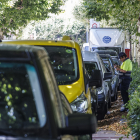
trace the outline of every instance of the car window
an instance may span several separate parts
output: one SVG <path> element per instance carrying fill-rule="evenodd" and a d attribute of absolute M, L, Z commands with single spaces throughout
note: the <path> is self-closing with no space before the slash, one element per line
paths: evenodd
<path fill-rule="evenodd" d="M 33 129 L 42 127 L 45 125 L 47 118 L 45 111 L 42 95 L 38 80 L 37 73 L 35 67 L 29 64 L 24 63 L 0 62 L 0 91 L 0 129 Z"/>
<path fill-rule="evenodd" d="M 106 69 L 108 71 L 106 72 L 111 72 L 111 70 L 108 62 L 103 61 Z"/>
<path fill-rule="evenodd" d="M 91 77 L 92 70 L 99 70 L 98 66 L 96 62 L 88 63 L 90 62 L 83 62 L 85 63 L 85 67 L 90 77 Z"/>
<path fill-rule="evenodd" d="M 71 84 L 79 79 L 79 70 L 77 58 L 77 54 L 76 49 L 72 48 L 56 46 L 45 46 L 45 48 L 47 51 L 49 55 L 50 59 L 50 63 L 51 63 L 54 70 L 54 71 L 58 85 L 60 85 Z"/>
<path fill-rule="evenodd" d="M 101 67 L 103 71 L 103 73 L 106 73 L 107 72 L 102 59 L 100 59 Z"/>
<path fill-rule="evenodd" d="M 119 60 L 116 58 L 112 58 L 112 59 L 114 63 L 114 64 L 119 65 L 120 65 Z"/>
<path fill-rule="evenodd" d="M 109 61 L 103 61 L 104 64 L 106 68 L 107 72 L 111 72 L 114 76 L 114 72 Z"/>

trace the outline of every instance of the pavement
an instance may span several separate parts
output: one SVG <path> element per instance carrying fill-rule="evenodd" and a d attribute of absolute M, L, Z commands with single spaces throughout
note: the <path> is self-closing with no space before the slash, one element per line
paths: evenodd
<path fill-rule="evenodd" d="M 92 140 L 133 140 L 132 136 L 127 137 L 127 136 L 120 134 L 116 134 L 116 132 L 115 131 L 111 131 L 99 130 L 100 131 L 96 131 L 98 132 L 92 135 Z"/>

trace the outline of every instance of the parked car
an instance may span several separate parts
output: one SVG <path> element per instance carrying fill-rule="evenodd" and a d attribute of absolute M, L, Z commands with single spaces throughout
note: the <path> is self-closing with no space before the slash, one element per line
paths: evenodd
<path fill-rule="evenodd" d="M 99 54 L 103 61 L 107 60 L 108 61 L 110 62 L 112 68 L 116 75 L 118 75 L 118 71 L 116 71 L 114 67 L 114 63 L 112 57 L 108 54 Z M 119 89 L 119 84 L 120 86 L 119 78 L 118 80 L 118 91 Z"/>
<path fill-rule="evenodd" d="M 99 54 L 109 54 L 109 55 L 118 57 L 118 53 L 116 51 L 110 50 L 93 50 Z"/>
<path fill-rule="evenodd" d="M 116 101 L 117 99 L 118 92 L 116 91 L 118 91 L 119 79 L 118 75 L 115 75 L 115 71 L 113 70 L 111 66 L 110 61 L 104 60 L 103 61 L 103 62 L 107 70 L 107 72 L 111 72 L 112 76 L 112 78 L 110 79 L 108 79 L 109 86 L 111 91 L 111 101 Z"/>
<path fill-rule="evenodd" d="M 98 93 L 98 119 L 103 119 L 108 110 L 108 105 L 111 106 L 111 94 L 109 90 L 108 83 L 105 81 L 113 76 L 112 75 L 111 73 L 107 73 L 106 69 L 98 53 L 94 52 L 84 51 L 82 53 L 84 64 L 85 62 L 85 67 L 91 78 L 90 79 L 90 85 L 95 86 L 96 86 L 96 89 Z"/>
<path fill-rule="evenodd" d="M 121 65 L 121 61 L 117 58 L 119 57 L 112 57 L 112 59 L 114 63 L 115 64 L 120 66 Z"/>
<path fill-rule="evenodd" d="M 92 51 L 97 50 L 111 50 L 115 51 L 119 54 L 121 51 L 121 47 L 92 47 Z"/>
<path fill-rule="evenodd" d="M 36 47 L 16 45 L 2 45 L 1 43 L 0 48 L 0 96 L 0 135 L 5 139 L 39 139 L 59 140 L 70 139 L 79 139 L 83 140 L 83 137 L 90 140 L 90 137 L 85 136 L 90 135 L 96 131 L 96 119 L 94 115 L 88 114 L 82 114 L 78 113 L 74 114 L 70 111 L 67 111 L 71 113 L 67 115 L 64 114 L 64 106 L 70 110 L 67 103 L 62 105 L 62 101 L 66 102 L 66 100 L 63 100 L 64 96 L 60 95 L 56 81 L 51 67 L 49 62 L 49 58 L 47 53 L 44 48 L 40 47 Z"/>
<path fill-rule="evenodd" d="M 50 58 L 50 62 L 53 68 L 58 85 L 60 90 L 66 97 L 71 105 L 72 109 L 76 112 L 92 114 L 91 103 L 91 96 L 88 82 L 89 82 L 84 69 L 83 64 L 80 47 L 77 43 L 71 40 L 62 41 L 58 41 L 38 40 L 20 40 L 18 41 L 12 41 L 2 42 L 5 44 L 15 44 L 22 45 L 20 44 L 30 45 L 34 45 L 38 46 L 43 47 L 47 50 L 48 53 Z"/>

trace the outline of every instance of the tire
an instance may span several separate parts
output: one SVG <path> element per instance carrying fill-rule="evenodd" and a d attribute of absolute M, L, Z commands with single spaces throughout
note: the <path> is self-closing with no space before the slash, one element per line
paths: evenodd
<path fill-rule="evenodd" d="M 117 88 L 116 86 L 115 93 L 115 94 L 112 98 L 112 102 L 116 101 L 117 99 Z"/>
<path fill-rule="evenodd" d="M 111 98 L 110 96 L 108 104 L 108 108 L 111 108 Z"/>
<path fill-rule="evenodd" d="M 106 103 L 104 104 L 103 105 L 102 110 L 99 114 L 98 112 L 97 119 L 98 120 L 103 120 L 105 116 L 106 112 L 107 114 L 108 108 L 108 104 Z"/>
<path fill-rule="evenodd" d="M 117 91 L 120 91 L 120 82 L 117 88 Z"/>

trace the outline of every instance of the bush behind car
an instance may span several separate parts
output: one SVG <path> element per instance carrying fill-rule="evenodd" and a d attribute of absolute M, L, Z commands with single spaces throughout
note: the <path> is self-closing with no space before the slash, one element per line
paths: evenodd
<path fill-rule="evenodd" d="M 132 73 L 131 75 L 132 79 L 129 90 L 129 94 L 130 100 L 127 106 L 129 110 L 127 115 L 128 125 L 131 129 L 131 133 L 135 138 L 135 140 L 140 140 L 140 79 L 139 81 L 140 77 L 140 67 L 138 67 L 138 64 L 133 62 L 133 68 Z"/>

